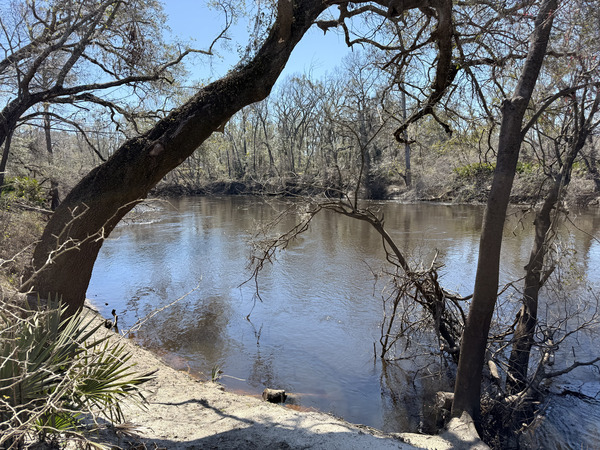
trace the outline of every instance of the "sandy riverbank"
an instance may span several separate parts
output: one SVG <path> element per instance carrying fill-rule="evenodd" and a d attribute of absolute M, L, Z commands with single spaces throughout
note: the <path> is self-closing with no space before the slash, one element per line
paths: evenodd
<path fill-rule="evenodd" d="M 318 412 L 300 412 L 281 405 L 271 404 L 257 398 L 227 392 L 218 383 L 199 381 L 188 374 L 168 367 L 158 357 L 131 341 L 103 328 L 98 333 L 109 333 L 112 339 L 122 339 L 132 356 L 131 361 L 139 372 L 157 370 L 155 379 L 145 385 L 145 396 L 149 404 L 143 409 L 133 403 L 124 403 L 124 409 L 129 433 L 104 432 L 101 436 L 106 442 L 122 448 L 151 449 L 363 449 L 439 449 L 464 448 L 483 449 L 488 447 L 474 439 L 470 427 L 458 425 L 440 436 L 431 436 L 403 433 L 385 434 L 369 427 L 351 424 L 327 414 Z"/>

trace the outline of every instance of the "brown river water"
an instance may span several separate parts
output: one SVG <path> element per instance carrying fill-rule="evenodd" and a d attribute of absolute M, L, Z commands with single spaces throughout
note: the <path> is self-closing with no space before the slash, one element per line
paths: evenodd
<path fill-rule="evenodd" d="M 254 283 L 242 284 L 249 276 L 250 240 L 261 225 L 274 218 L 286 205 L 285 201 L 246 197 L 197 197 L 161 202 L 142 208 L 116 228 L 102 248 L 87 294 L 107 318 L 114 307 L 122 331 L 195 288 L 189 295 L 149 318 L 135 334 L 137 342 L 161 355 L 169 364 L 209 379 L 214 368 L 222 370 L 220 381 L 229 389 L 258 395 L 265 387 L 286 389 L 300 407 L 330 412 L 349 421 L 389 431 L 428 431 L 429 406 L 437 389 L 452 390 L 445 369 L 440 370 L 439 357 L 422 356 L 384 365 L 374 355 L 374 343 L 379 346 L 383 281 L 375 283 L 373 274 L 386 266 L 379 236 L 365 223 L 326 212 L 316 217 L 310 228 L 260 274 L 261 301 L 256 301 Z M 386 227 L 400 248 L 414 260 L 428 264 L 438 250 L 443 286 L 464 295 L 472 293 L 483 207 L 468 205 L 403 204 L 389 201 L 368 204 L 386 215 Z M 600 374 L 592 368 L 580 368 L 568 377 L 555 380 L 556 403 L 550 403 L 547 412 L 552 427 L 543 432 L 553 448 L 577 448 L 595 441 L 600 431 Z M 590 301 L 600 285 L 600 213 L 589 211 L 569 215 L 576 226 L 568 224 L 561 228 L 559 245 L 567 251 L 561 276 L 568 285 L 574 305 Z M 531 216 L 523 216 L 518 208 L 508 218 L 503 246 L 501 284 L 521 278 L 532 242 Z M 558 353 L 568 363 L 597 354 L 597 336 L 581 335 Z M 542 320 L 553 321 L 554 309 L 541 307 Z M 278 225 L 281 231 L 292 226 L 297 217 L 291 216 Z M 588 278 L 592 289 L 587 291 L 582 283 Z M 550 436 L 561 434 L 563 445 Z M 508 302 L 504 312 L 515 309 Z M 568 417 L 559 411 L 573 410 Z M 426 344 L 418 353 L 428 353 Z"/>

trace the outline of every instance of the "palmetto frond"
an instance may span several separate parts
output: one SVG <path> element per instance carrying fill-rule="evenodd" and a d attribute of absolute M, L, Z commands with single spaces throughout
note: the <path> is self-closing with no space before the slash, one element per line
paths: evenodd
<path fill-rule="evenodd" d="M 63 320 L 64 308 L 57 306 L 26 313 L 15 312 L 3 307 L 0 313 L 0 447 L 16 446 L 28 434 L 36 433 L 41 436 L 79 429 L 82 413 L 90 413 L 103 416 L 112 422 L 123 421 L 120 401 L 133 396 L 143 405 L 144 399 L 138 387 L 152 378 L 152 373 L 140 375 L 133 371 L 133 365 L 129 364 L 130 357 L 122 344 L 112 343 L 106 338 L 95 338 L 95 333 L 103 325 L 98 320 L 96 324 L 92 315 L 78 314 Z"/>

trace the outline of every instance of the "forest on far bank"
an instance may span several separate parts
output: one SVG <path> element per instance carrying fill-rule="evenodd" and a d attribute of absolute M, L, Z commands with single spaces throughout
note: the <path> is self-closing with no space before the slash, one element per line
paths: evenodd
<path fill-rule="evenodd" d="M 419 112 L 422 104 L 411 97 L 408 80 L 398 89 L 392 73 L 382 69 L 386 61 L 380 51 L 351 53 L 335 73 L 316 80 L 306 73 L 289 76 L 278 83 L 270 96 L 239 111 L 180 165 L 164 177 L 153 191 L 153 195 L 229 195 L 248 194 L 291 195 L 325 195 L 335 197 L 350 193 L 361 176 L 360 197 L 368 199 L 397 199 L 403 201 L 434 201 L 464 203 L 486 202 L 495 166 L 500 116 L 486 116 L 479 106 L 471 105 L 464 111 L 465 103 L 473 100 L 469 85 L 455 84 L 456 93 L 434 114 L 425 116 L 407 126 L 399 137 L 395 132 L 411 115 Z M 33 115 L 17 127 L 10 143 L 3 194 L 33 190 L 39 199 L 63 198 L 82 176 L 109 157 L 127 139 L 137 134 L 157 111 L 148 111 L 117 115 L 96 105 L 80 124 L 63 117 L 66 111 Z M 546 110 L 523 143 L 510 202 L 536 204 L 543 199 L 548 178 L 559 172 L 564 162 L 564 151 L 578 128 L 571 97 L 564 97 L 552 110 Z M 572 165 L 572 179 L 565 199 L 569 205 L 580 207 L 597 205 L 600 196 L 599 141 L 594 129 Z M 186 98 L 191 90 L 175 84 L 161 86 L 160 98 Z M 543 104 L 545 94 L 566 75 L 562 72 L 542 79 L 538 101 Z M 67 114 L 81 114 L 76 109 Z"/>

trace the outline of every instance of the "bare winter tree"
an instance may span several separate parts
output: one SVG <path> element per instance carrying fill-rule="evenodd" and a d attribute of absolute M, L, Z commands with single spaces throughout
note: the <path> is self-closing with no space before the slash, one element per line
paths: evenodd
<path fill-rule="evenodd" d="M 599 124 L 598 114 L 600 103 L 600 91 L 588 85 L 584 85 L 579 92 L 576 91 L 566 97 L 571 107 L 565 111 L 564 122 L 560 128 L 559 135 L 555 137 L 547 150 L 553 151 L 553 164 L 547 166 L 550 176 L 541 208 L 536 212 L 534 221 L 535 237 L 528 263 L 525 267 L 526 271 L 523 294 L 523 306 L 519 312 L 514 337 L 514 341 L 507 371 L 507 385 L 513 394 L 522 391 L 527 386 L 527 376 L 531 349 L 533 345 L 537 321 L 537 314 L 540 290 L 554 269 L 546 264 L 546 257 L 551 246 L 555 226 L 564 211 L 560 204 L 564 198 L 570 181 L 573 164 L 594 130 Z M 550 98 L 552 100 L 565 97 L 562 92 Z"/>
<path fill-rule="evenodd" d="M 523 127 L 523 120 L 537 81 L 547 50 L 555 12 L 557 7 L 557 0 L 544 0 L 541 4 L 535 22 L 535 29 L 530 40 L 530 48 L 515 91 L 511 98 L 504 100 L 502 107 L 502 121 L 498 144 L 496 169 L 484 216 L 474 292 L 461 343 L 461 356 L 458 367 L 452 411 L 453 416 L 460 416 L 465 412 L 477 421 L 480 413 L 481 380 L 490 325 L 497 298 L 499 274 L 500 254 L 505 217 L 515 173 L 521 145 L 524 138 Z"/>
<path fill-rule="evenodd" d="M 78 121 L 51 111 L 51 107 L 69 104 L 71 113 L 78 110 L 89 111 L 89 105 L 95 105 L 108 110 L 115 121 L 128 119 L 135 129 L 137 119 L 143 111 L 100 93 L 121 88 L 121 93 L 137 97 L 139 105 L 151 94 L 142 84 L 153 82 L 152 89 L 156 91 L 162 83 L 172 82 L 172 72 L 183 58 L 193 50 L 169 49 L 163 45 L 158 18 L 160 8 L 155 0 L 140 0 L 125 2 L 121 0 L 77 1 L 45 1 L 44 3 L 18 1 L 3 5 L 0 23 L 0 44 L 4 57 L 0 62 L 0 86 L 4 103 L 0 117 L 0 145 L 3 149 L 0 165 L 0 187 L 3 183 L 9 155 L 11 139 L 15 130 L 21 123 L 42 118 L 47 125 L 50 120 L 61 120 L 72 125 L 77 131 L 84 131 Z M 202 52 L 211 54 L 211 48 Z"/>

